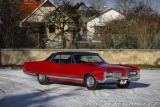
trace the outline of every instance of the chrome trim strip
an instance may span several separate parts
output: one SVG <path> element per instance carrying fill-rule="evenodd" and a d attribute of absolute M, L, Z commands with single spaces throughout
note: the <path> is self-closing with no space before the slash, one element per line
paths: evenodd
<path fill-rule="evenodd" d="M 138 81 L 140 79 L 140 75 L 129 77 L 122 77 L 116 78 L 112 77 L 106 78 L 106 73 L 104 73 L 104 79 L 102 80 L 97 79 L 97 82 L 100 83 L 115 83 L 119 80 L 121 80 L 125 79 L 129 81 Z"/>
<path fill-rule="evenodd" d="M 115 83 L 119 80 L 121 80 L 125 79 L 129 81 L 138 81 L 140 78 L 140 76 L 135 76 L 130 78 L 126 77 L 115 78 L 111 77 L 109 78 L 105 78 L 102 80 L 97 80 L 99 84 L 100 83 Z"/>
<path fill-rule="evenodd" d="M 76 80 L 79 81 L 83 81 L 83 78 L 69 77 L 63 76 L 49 75 L 45 75 L 49 78 L 53 78 L 64 79 Z M 32 75 L 36 76 L 36 73 L 29 72 L 23 71 L 25 74 Z"/>
<path fill-rule="evenodd" d="M 24 71 L 25 74 L 32 75 L 36 75 L 36 73 L 26 72 Z"/>
<path fill-rule="evenodd" d="M 100 83 L 115 83 L 119 80 L 123 80 L 124 79 L 130 81 L 138 81 L 140 78 L 140 71 L 137 71 L 137 75 L 135 76 L 128 76 L 127 73 L 129 73 L 127 70 L 126 72 L 126 76 L 123 77 L 121 74 L 123 73 L 119 72 L 114 72 L 112 77 L 106 77 L 106 74 L 107 70 L 104 74 L 104 76 L 103 80 L 97 79 L 97 82 Z"/>
<path fill-rule="evenodd" d="M 60 76 L 49 75 L 45 75 L 49 78 L 54 78 L 63 79 L 67 79 L 74 80 L 83 81 L 83 79 L 81 78 L 70 77 Z"/>

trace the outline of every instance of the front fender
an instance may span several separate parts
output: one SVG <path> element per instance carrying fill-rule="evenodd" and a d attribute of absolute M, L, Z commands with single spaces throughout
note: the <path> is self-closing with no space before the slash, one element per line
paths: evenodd
<path fill-rule="evenodd" d="M 105 71 L 94 71 L 94 76 L 96 80 L 103 80 L 104 79 Z"/>

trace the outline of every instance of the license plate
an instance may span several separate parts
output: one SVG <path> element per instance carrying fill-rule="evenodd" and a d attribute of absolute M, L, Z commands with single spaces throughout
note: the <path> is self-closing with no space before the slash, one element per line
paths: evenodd
<path fill-rule="evenodd" d="M 127 80 L 122 80 L 121 79 L 120 84 L 126 84 L 127 82 Z"/>

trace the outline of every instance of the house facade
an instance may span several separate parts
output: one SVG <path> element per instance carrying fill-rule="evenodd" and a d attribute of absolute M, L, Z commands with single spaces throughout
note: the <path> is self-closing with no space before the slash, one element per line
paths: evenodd
<path fill-rule="evenodd" d="M 63 48 L 63 41 L 64 39 L 67 41 L 66 44 L 66 48 L 71 48 L 73 36 L 73 32 L 65 32 L 63 35 L 59 32 L 63 31 L 61 29 L 57 29 L 57 27 L 54 22 L 52 24 L 51 20 L 49 23 L 46 16 L 48 15 L 55 10 L 56 10 L 57 6 L 54 4 L 53 0 L 45 0 L 44 2 L 40 4 L 37 8 L 22 21 L 23 25 L 24 26 L 28 25 L 26 24 L 32 25 L 35 30 L 36 28 L 38 32 L 37 34 L 38 36 L 40 32 L 41 38 L 43 38 L 45 42 L 46 48 Z M 106 23 L 113 20 L 124 18 L 124 15 L 123 15 L 115 10 L 113 9 L 107 9 L 94 16 L 90 18 L 89 19 L 86 24 L 87 31 L 86 33 L 82 35 L 84 37 L 86 41 L 77 41 L 76 44 L 80 44 L 85 46 L 82 47 L 86 48 L 86 46 L 91 45 L 91 47 L 95 48 L 95 44 L 102 42 L 100 41 L 93 40 L 95 33 L 96 29 L 94 28 L 97 28 L 105 26 Z M 69 27 L 74 28 L 74 25 L 71 20 L 70 22 L 67 22 L 64 27 L 64 30 L 68 29 Z M 102 47 L 97 45 L 99 47 L 96 47 L 97 48 Z M 35 26 L 39 26 L 38 28 Z M 62 12 L 61 14 L 63 14 Z M 81 34 L 80 32 L 79 34 Z M 86 34 L 87 36 L 85 36 Z M 64 37 L 65 35 L 65 39 Z M 87 37 L 87 39 L 85 38 Z"/>
<path fill-rule="evenodd" d="M 98 28 L 106 26 L 107 22 L 110 22 L 111 21 L 125 18 L 125 16 L 117 11 L 111 8 L 112 9 L 109 9 L 105 10 L 94 16 L 88 19 L 90 20 L 87 22 L 87 25 L 88 35 L 93 36 L 95 34 L 96 30 L 96 28 Z"/>
<path fill-rule="evenodd" d="M 37 31 L 41 37 L 44 41 L 46 46 L 46 48 L 64 48 L 64 45 L 65 45 L 65 48 L 70 48 L 70 44 L 72 34 L 67 32 L 66 30 L 70 27 L 74 26 L 73 25 L 72 21 L 68 19 L 67 18 L 64 14 L 62 17 L 61 16 L 62 20 L 61 19 L 56 19 L 53 21 L 52 17 L 53 11 L 58 7 L 54 4 L 53 0 L 46 0 L 37 8 L 29 15 L 22 21 L 24 27 L 25 26 L 30 25 L 34 26 L 33 29 L 37 29 Z M 63 24 L 62 19 L 66 21 L 64 25 Z M 62 35 L 62 26 L 65 29 L 63 29 L 64 31 Z M 64 40 L 67 41 L 66 44 L 64 44 L 63 43 Z M 55 20 L 58 22 L 56 24 Z M 62 14 L 64 13 L 60 13 L 58 14 Z M 50 17 L 51 19 L 51 20 L 49 19 Z M 51 14 L 51 18 L 50 16 Z"/>

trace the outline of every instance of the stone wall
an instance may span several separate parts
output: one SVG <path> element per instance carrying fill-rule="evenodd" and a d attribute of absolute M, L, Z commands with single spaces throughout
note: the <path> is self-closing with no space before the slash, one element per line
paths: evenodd
<path fill-rule="evenodd" d="M 26 61 L 36 61 L 43 60 L 48 57 L 51 53 L 53 53 L 61 51 L 86 51 L 99 53 L 108 63 L 115 64 L 134 64 L 151 65 L 159 65 L 160 67 L 160 50 L 102 50 L 87 50 L 89 49 L 83 50 L 63 50 L 65 49 L 59 50 L 52 50 L 46 49 L 48 50 L 36 49 L 1 49 L 0 52 L 0 64 L 3 65 L 24 65 L 22 64 Z"/>

